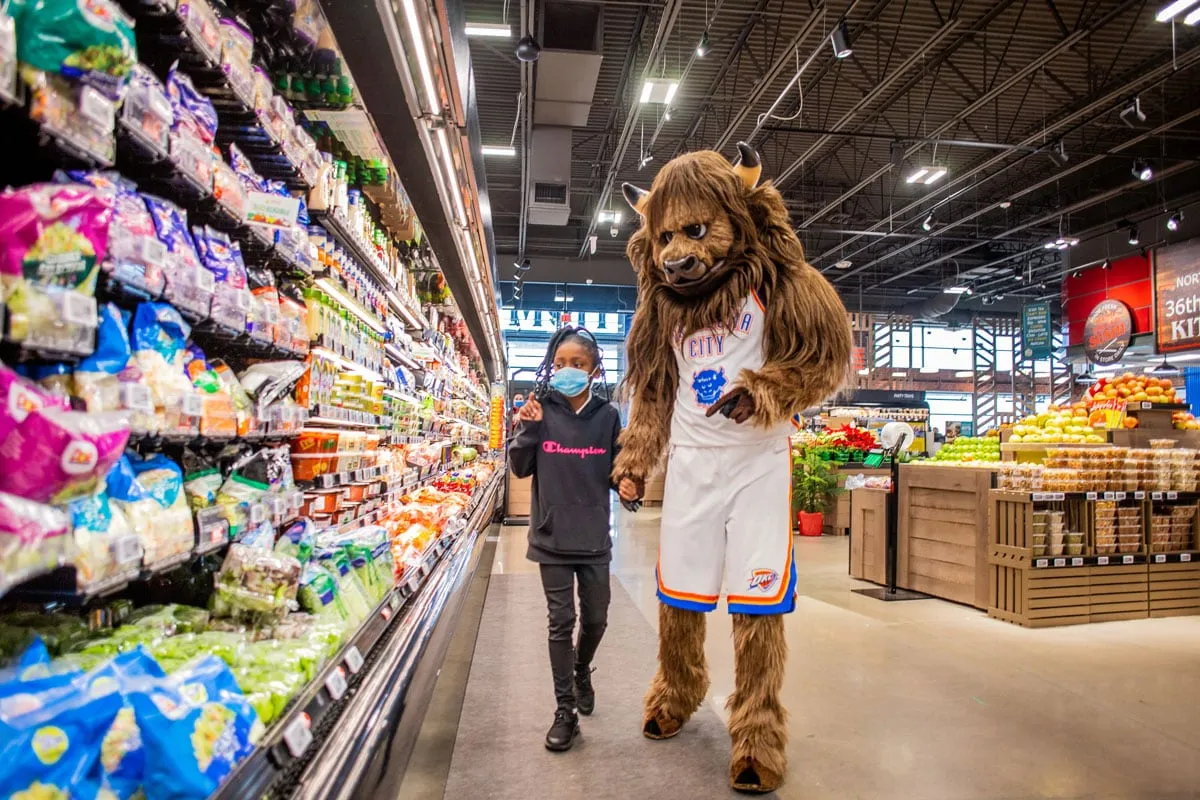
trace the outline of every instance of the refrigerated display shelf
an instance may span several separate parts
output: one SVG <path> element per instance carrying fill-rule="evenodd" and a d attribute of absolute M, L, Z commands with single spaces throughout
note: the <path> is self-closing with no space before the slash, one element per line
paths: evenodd
<path fill-rule="evenodd" d="M 458 534 L 443 535 L 432 545 L 416 575 L 408 576 L 381 601 L 367 620 L 301 694 L 296 697 L 264 737 L 254 752 L 240 764 L 213 796 L 214 800 L 242 800 L 263 797 L 277 799 L 293 797 L 301 787 L 304 772 L 323 753 L 332 729 L 349 712 L 359 721 L 374 712 L 363 708 L 359 693 L 364 680 L 372 674 L 386 645 L 398 643 L 397 637 L 409 638 L 418 633 L 413 608 L 428 592 L 431 575 L 454 566 L 455 559 L 445 554 L 458 544 L 457 556 L 465 549 L 460 545 L 467 540 L 473 542 L 493 505 L 502 475 L 499 469 L 486 486 L 478 490 L 467 512 L 467 526 Z"/>

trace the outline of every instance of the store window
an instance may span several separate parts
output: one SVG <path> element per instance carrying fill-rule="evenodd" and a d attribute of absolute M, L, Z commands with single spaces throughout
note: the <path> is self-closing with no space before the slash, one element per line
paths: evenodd
<path fill-rule="evenodd" d="M 560 315 L 556 312 L 511 310 L 501 316 L 501 326 L 505 334 L 509 380 L 533 380 L 544 357 L 551 338 L 560 326 Z M 603 353 L 603 364 L 607 382 L 614 385 L 623 378 L 624 349 L 623 344 L 630 314 L 603 312 L 578 312 L 571 315 L 570 324 L 585 327 L 594 334 Z"/>

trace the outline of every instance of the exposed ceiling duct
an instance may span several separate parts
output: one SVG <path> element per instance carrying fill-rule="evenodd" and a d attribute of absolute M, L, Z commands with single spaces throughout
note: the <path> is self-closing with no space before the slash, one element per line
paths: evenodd
<path fill-rule="evenodd" d="M 934 296 L 897 309 L 894 313 L 898 315 L 910 317 L 915 320 L 930 320 L 942 317 L 955 309 L 963 295 L 947 293 L 940 293 Z"/>
<path fill-rule="evenodd" d="M 527 189 L 527 224 L 565 226 L 570 218 L 571 129 L 587 126 L 603 57 L 601 53 L 603 10 L 599 5 L 569 2 L 548 2 L 541 7 L 539 39 L 543 47 L 536 66 L 534 92 L 529 112 L 532 118 L 532 132 L 527 142 L 530 180 Z"/>

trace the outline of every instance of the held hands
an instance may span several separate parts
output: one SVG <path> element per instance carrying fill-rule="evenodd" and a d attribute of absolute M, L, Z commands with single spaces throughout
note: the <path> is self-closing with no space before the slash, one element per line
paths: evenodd
<path fill-rule="evenodd" d="M 719 412 L 736 423 L 741 424 L 748 420 L 755 413 L 755 402 L 747 389 L 743 387 L 735 387 L 718 398 L 706 411 L 706 417 L 710 417 Z"/>
<path fill-rule="evenodd" d="M 542 421 L 543 413 L 540 403 L 535 399 L 530 397 L 518 411 L 517 418 L 519 422 L 538 422 Z"/>
<path fill-rule="evenodd" d="M 618 494 L 622 501 L 631 502 L 638 500 L 641 496 L 642 492 L 637 483 L 628 477 L 623 477 L 618 484 Z"/>

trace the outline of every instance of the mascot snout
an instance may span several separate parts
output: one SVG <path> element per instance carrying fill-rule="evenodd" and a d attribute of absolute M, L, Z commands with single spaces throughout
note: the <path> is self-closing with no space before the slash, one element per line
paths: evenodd
<path fill-rule="evenodd" d="M 689 254 L 683 257 L 674 259 L 664 259 L 662 265 L 667 282 L 674 288 L 681 291 L 697 288 L 722 267 L 720 262 L 711 266 L 693 254 Z"/>

